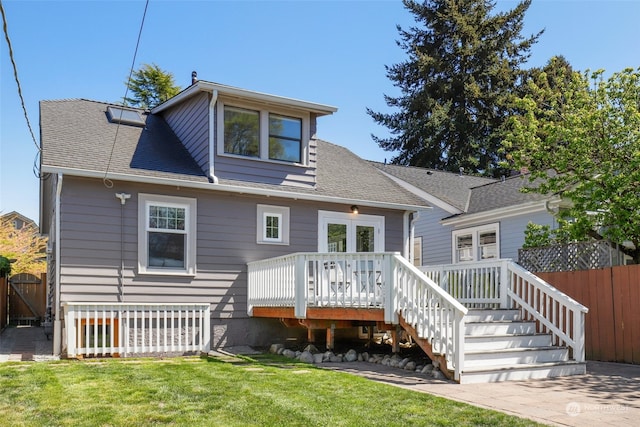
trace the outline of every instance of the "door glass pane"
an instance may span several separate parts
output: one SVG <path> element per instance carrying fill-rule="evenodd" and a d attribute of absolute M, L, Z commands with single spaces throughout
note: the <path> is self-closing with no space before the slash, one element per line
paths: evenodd
<path fill-rule="evenodd" d="M 356 252 L 374 252 L 374 242 L 375 228 L 372 226 L 368 226 L 356 225 Z"/>
<path fill-rule="evenodd" d="M 347 252 L 347 224 L 333 224 L 329 223 L 328 226 L 328 252 Z"/>

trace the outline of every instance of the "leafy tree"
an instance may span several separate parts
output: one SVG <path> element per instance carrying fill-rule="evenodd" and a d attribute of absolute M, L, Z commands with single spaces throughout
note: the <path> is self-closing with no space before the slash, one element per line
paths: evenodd
<path fill-rule="evenodd" d="M 11 263 L 9 259 L 3 256 L 0 256 L 0 278 L 9 276 L 11 272 Z"/>
<path fill-rule="evenodd" d="M 162 70 L 157 64 L 144 64 L 142 67 L 133 73 L 130 80 L 125 83 L 133 96 L 124 98 L 125 105 L 133 106 L 146 109 L 150 109 L 158 105 L 176 95 L 180 92 L 181 88 L 175 84 L 173 74 Z"/>
<path fill-rule="evenodd" d="M 532 0 L 521 1 L 511 11 L 492 14 L 494 3 L 488 0 L 427 0 L 423 2 L 403 0 L 405 7 L 413 14 L 420 25 L 404 30 L 398 25 L 401 40 L 397 44 L 406 51 L 409 57 L 406 61 L 386 67 L 387 76 L 401 91 L 402 95 L 395 97 L 385 95 L 386 104 L 400 111 L 389 113 L 367 111 L 374 121 L 388 128 L 392 136 L 387 138 L 372 137 L 386 151 L 400 151 L 393 159 L 394 163 L 443 169 L 457 172 L 461 167 L 470 172 L 496 176 L 500 174 L 500 156 L 501 139 L 499 129 L 510 113 L 509 98 L 515 89 L 520 75 L 520 66 L 529 58 L 529 50 L 543 31 L 526 38 L 521 35 L 524 15 Z"/>
<path fill-rule="evenodd" d="M 559 196 L 571 201 L 570 207 L 560 211 L 563 218 L 571 220 L 568 225 L 571 235 L 609 239 L 620 244 L 630 241 L 626 251 L 636 262 L 640 262 L 640 71 L 629 68 L 605 78 L 602 70 L 591 73 L 570 72 L 564 79 L 566 83 L 561 98 L 539 81 L 529 81 L 530 93 L 516 100 L 521 113 L 510 120 L 510 129 L 505 138 L 505 148 L 515 164 L 529 169 L 531 181 L 536 180 L 530 191 Z"/>
<path fill-rule="evenodd" d="M 0 253 L 4 258 L 15 261 L 11 263 L 9 271 L 15 274 L 22 273 L 29 273 L 37 275 L 46 272 L 45 251 L 47 239 L 40 235 L 35 227 L 27 225 L 19 229 L 15 229 L 11 221 L 4 220 L 0 220 Z"/>

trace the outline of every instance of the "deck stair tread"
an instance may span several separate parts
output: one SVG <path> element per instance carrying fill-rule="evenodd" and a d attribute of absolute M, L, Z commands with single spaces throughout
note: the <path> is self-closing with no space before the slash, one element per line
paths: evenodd
<path fill-rule="evenodd" d="M 484 354 L 498 354 L 503 353 L 524 352 L 528 352 L 550 350 L 567 350 L 567 347 L 557 346 L 538 346 L 534 347 L 518 347 L 499 349 L 482 350 L 472 351 L 465 351 L 465 355 Z"/>
<path fill-rule="evenodd" d="M 533 369 L 546 368 L 558 366 L 568 366 L 573 365 L 577 366 L 586 364 L 584 362 L 566 361 L 558 361 L 556 362 L 549 362 L 527 363 L 511 364 L 499 366 L 475 366 L 465 367 L 462 373 L 471 373 L 488 372 L 501 371 L 520 370 Z"/>

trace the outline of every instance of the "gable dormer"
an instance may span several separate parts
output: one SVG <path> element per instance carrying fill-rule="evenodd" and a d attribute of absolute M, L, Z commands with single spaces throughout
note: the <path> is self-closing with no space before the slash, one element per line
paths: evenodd
<path fill-rule="evenodd" d="M 152 113 L 161 114 L 201 168 L 215 182 L 220 179 L 306 187 L 314 188 L 315 184 L 317 160 L 315 139 L 317 118 L 338 111 L 335 107 L 251 91 L 205 81 L 197 81 L 188 88 L 173 98 L 155 108 Z"/>

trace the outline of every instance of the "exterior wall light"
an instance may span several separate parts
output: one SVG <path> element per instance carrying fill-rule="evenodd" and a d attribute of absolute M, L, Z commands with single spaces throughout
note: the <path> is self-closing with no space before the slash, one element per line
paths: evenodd
<path fill-rule="evenodd" d="M 354 205 L 352 205 L 351 208 L 351 212 L 355 214 L 358 214 L 359 213 L 359 209 L 358 206 Z"/>

